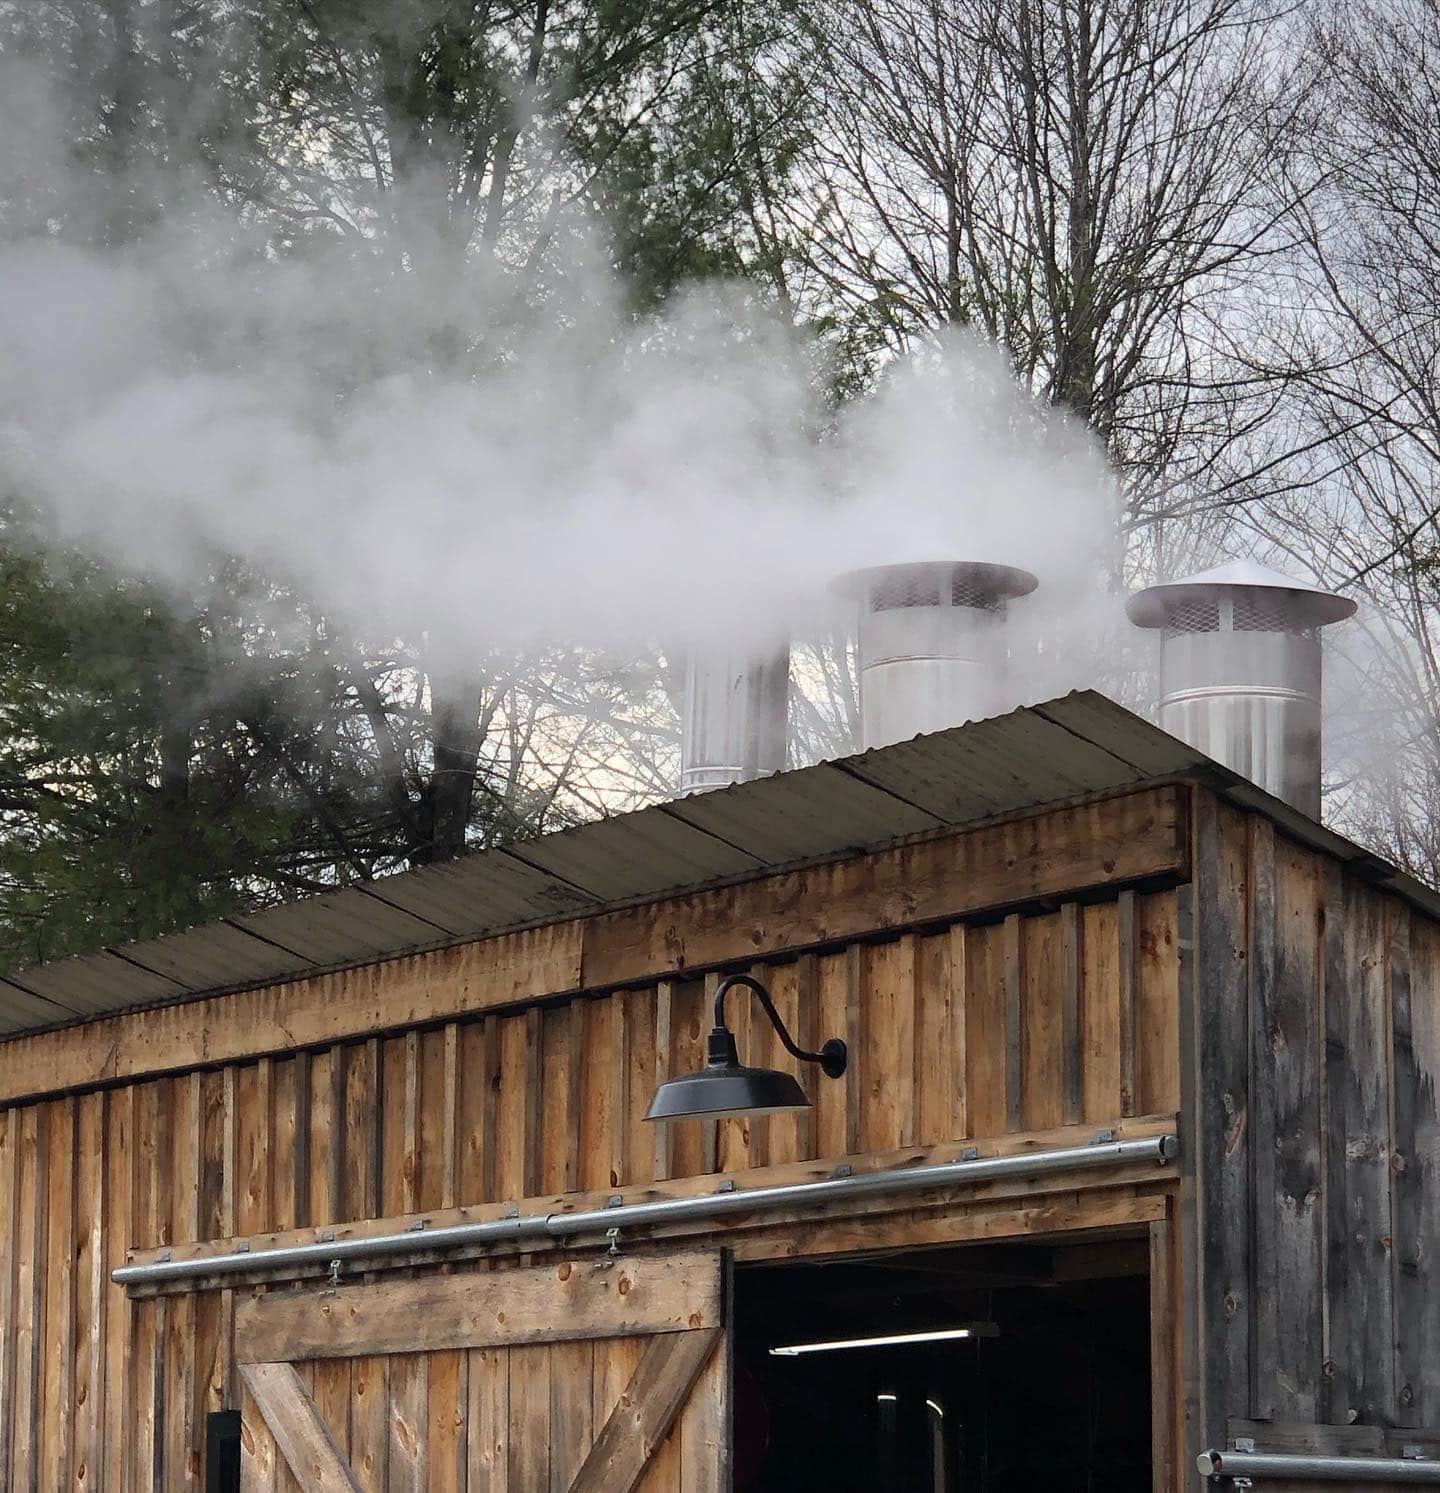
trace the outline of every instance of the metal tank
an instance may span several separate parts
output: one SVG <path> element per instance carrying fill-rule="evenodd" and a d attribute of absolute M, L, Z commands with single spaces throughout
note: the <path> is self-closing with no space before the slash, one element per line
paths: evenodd
<path fill-rule="evenodd" d="M 683 706 L 680 792 L 682 796 L 716 789 L 784 770 L 786 763 L 788 722 L 789 649 L 787 645 L 762 658 L 693 649 L 687 657 Z"/>
<path fill-rule="evenodd" d="M 1322 626 L 1351 617 L 1357 608 L 1352 599 L 1315 588 L 1250 561 L 1237 561 L 1190 577 L 1138 591 L 1127 602 L 1127 614 L 1136 625 L 1161 630 L 1159 720 L 1161 727 L 1315 819 L 1320 814 L 1322 749 Z"/>
<path fill-rule="evenodd" d="M 1008 601 L 1035 590 L 1037 578 L 1024 570 L 978 562 L 927 561 L 866 568 L 844 577 L 838 585 L 858 603 L 858 659 L 863 745 L 868 750 L 991 715 L 1006 708 L 1007 653 L 1005 624 Z"/>

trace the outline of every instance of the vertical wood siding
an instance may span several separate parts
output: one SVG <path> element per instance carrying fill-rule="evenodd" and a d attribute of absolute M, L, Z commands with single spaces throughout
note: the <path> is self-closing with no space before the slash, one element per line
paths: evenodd
<path fill-rule="evenodd" d="M 1002 1134 L 1178 1110 L 1179 965 L 1173 891 L 982 923 L 913 933 L 752 966 L 806 1046 L 843 1033 L 857 1054 L 846 1080 L 829 1082 L 810 1068 L 798 1075 L 816 1101 L 813 1113 L 656 1130 L 642 1116 L 660 1078 L 702 1065 L 716 976 L 687 978 L 76 1095 L 0 1111 L 0 1462 L 13 1488 L 174 1489 L 202 1487 L 204 1415 L 240 1401 L 229 1345 L 235 1294 L 231 1290 L 132 1302 L 108 1280 L 128 1250 L 471 1204 L 610 1188 L 727 1170 Z M 307 1384 L 374 1485 L 384 1471 L 394 1488 L 458 1486 L 459 1472 L 430 1449 L 446 1442 L 442 1427 L 475 1403 L 474 1383 L 495 1367 L 474 1354 L 307 1366 Z M 528 1422 L 578 1414 L 539 1370 L 512 1384 L 508 1415 Z M 730 1006 L 742 1052 L 754 1062 L 795 1067 L 740 991 Z M 1435 1022 L 1416 1004 L 1405 1059 L 1434 1072 Z M 624 1374 L 597 1359 L 593 1416 Z M 1418 1256 L 1421 1219 L 1411 1206 L 1396 1255 Z M 1434 1312 L 1406 1283 L 1418 1333 Z M 1373 1298 L 1356 1296 L 1355 1330 L 1367 1330 Z M 1413 1130 L 1434 1105 L 1399 1116 Z M 511 1485 L 530 1487 L 530 1469 L 515 1467 Z M 1414 940 L 1433 964 L 1440 944 Z M 484 1463 L 484 1436 L 465 1454 Z M 1376 991 L 1394 985 L 1382 967 Z"/>
<path fill-rule="evenodd" d="M 1216 1445 L 1251 1423 L 1391 1428 L 1440 1426 L 1440 1109 L 1440 926 L 1360 879 L 1343 877 L 1337 864 L 1276 834 L 1270 824 L 1198 795 L 1196 804 L 1194 988 L 1187 1003 L 1196 1074 L 1193 1125 L 1199 1194 L 1200 1347 L 1197 1358 L 1206 1434 Z"/>

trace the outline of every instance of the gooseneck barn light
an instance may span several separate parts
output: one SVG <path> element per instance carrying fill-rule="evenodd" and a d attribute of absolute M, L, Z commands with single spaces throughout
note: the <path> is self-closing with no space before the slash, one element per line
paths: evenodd
<path fill-rule="evenodd" d="M 650 1121 L 663 1121 L 691 1117 L 717 1118 L 743 1114 L 755 1115 L 805 1109 L 810 1103 L 795 1076 L 773 1069 L 747 1067 L 740 1063 L 734 1035 L 724 1022 L 724 998 L 734 986 L 742 986 L 755 993 L 787 1052 L 800 1061 L 819 1064 L 826 1075 L 837 1079 L 845 1072 L 848 1054 L 844 1040 L 829 1039 L 818 1052 L 806 1052 L 793 1041 L 763 984 L 749 975 L 739 974 L 726 978 L 717 989 L 714 1006 L 714 1025 L 709 1036 L 706 1068 L 668 1081 L 659 1087 L 644 1118 Z"/>

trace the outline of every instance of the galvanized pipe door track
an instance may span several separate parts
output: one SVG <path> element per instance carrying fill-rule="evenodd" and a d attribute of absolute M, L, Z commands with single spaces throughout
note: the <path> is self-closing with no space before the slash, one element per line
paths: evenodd
<path fill-rule="evenodd" d="M 1440 1485 L 1440 1461 L 1333 1455 L 1310 1455 L 1208 1450 L 1198 1455 L 1197 1466 L 1202 1475 L 1241 1487 L 1258 1480 L 1327 1481 L 1353 1486 L 1370 1483 Z"/>
<path fill-rule="evenodd" d="M 611 1235 L 611 1231 L 710 1221 L 723 1218 L 865 1200 L 993 1181 L 1036 1178 L 1060 1172 L 1101 1170 L 1149 1160 L 1163 1165 L 1178 1156 L 1178 1138 L 1168 1134 L 1140 1139 L 1099 1141 L 1093 1144 L 836 1177 L 820 1181 L 613 1206 L 569 1213 L 533 1214 L 347 1239 L 237 1251 L 211 1256 L 122 1266 L 112 1271 L 112 1280 L 124 1286 L 149 1286 L 234 1275 L 262 1278 L 310 1267 L 372 1268 L 387 1258 L 422 1251 L 437 1255 L 478 1246 L 531 1246 L 552 1241 Z"/>

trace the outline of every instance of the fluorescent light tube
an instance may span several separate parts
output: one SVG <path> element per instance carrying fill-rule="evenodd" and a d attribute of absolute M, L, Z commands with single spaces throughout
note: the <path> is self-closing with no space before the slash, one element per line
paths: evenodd
<path fill-rule="evenodd" d="M 769 1351 L 772 1356 L 794 1356 L 842 1350 L 968 1339 L 976 1336 L 976 1328 L 968 1326 L 949 1329 L 925 1330 L 889 1335 L 786 1345 L 773 1347 Z"/>

